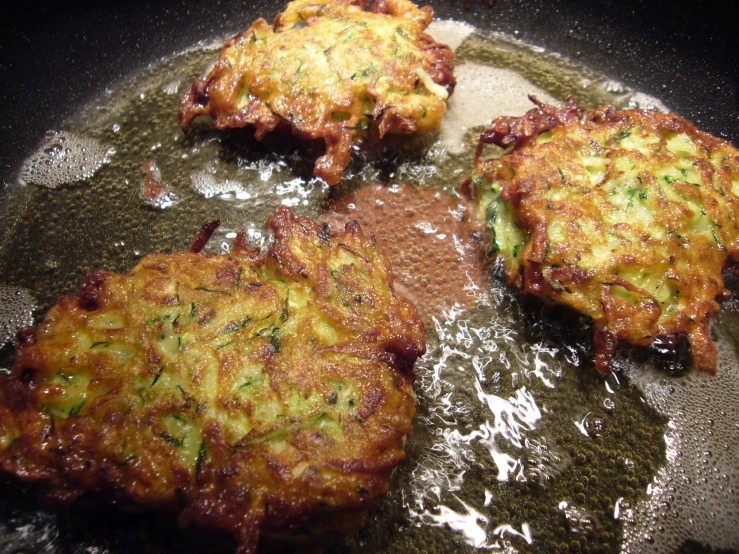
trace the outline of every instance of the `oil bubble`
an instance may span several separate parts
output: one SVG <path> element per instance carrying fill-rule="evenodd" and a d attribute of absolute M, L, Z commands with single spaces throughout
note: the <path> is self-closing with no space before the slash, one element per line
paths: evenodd
<path fill-rule="evenodd" d="M 36 301 L 26 289 L 14 286 L 0 285 L 0 347 L 3 347 L 14 339 L 15 335 L 21 328 L 29 326 L 33 324 L 33 313 L 37 308 Z"/>
<path fill-rule="evenodd" d="M 454 69 L 457 82 L 454 94 L 450 97 L 448 110 L 441 127 L 440 141 L 449 152 L 458 153 L 464 149 L 463 137 L 466 131 L 474 126 L 488 124 L 493 118 L 501 116 L 520 116 L 536 106 L 528 99 L 528 95 L 533 95 L 546 104 L 556 104 L 557 100 L 545 91 L 533 84 L 515 70 L 471 62 L 464 62 Z M 490 102 L 489 98 L 495 98 L 496 102 Z"/>
<path fill-rule="evenodd" d="M 709 491 L 707 472 L 726 476 L 731 480 L 739 478 L 739 470 L 735 458 L 737 437 L 735 421 L 739 418 L 739 388 L 737 379 L 739 360 L 732 348 L 719 348 L 719 365 L 716 376 L 693 372 L 674 378 L 667 384 L 660 373 L 651 366 L 624 365 L 624 372 L 643 391 L 646 401 L 670 419 L 665 436 L 667 448 L 667 463 L 657 474 L 651 484 L 651 494 L 636 504 L 633 519 L 624 528 L 622 552 L 646 552 L 665 553 L 677 551 L 687 540 L 697 540 L 719 549 L 733 549 L 739 545 L 739 527 L 737 517 L 739 501 L 729 490 L 718 487 Z M 655 524 L 665 529 L 658 535 L 650 534 L 648 527 Z M 728 340 L 723 329 L 718 328 L 719 342 Z M 646 534 L 653 540 L 645 545 L 641 539 Z M 733 445 L 728 449 L 720 448 L 721 444 Z M 668 516 L 680 513 L 680 518 Z M 676 487 L 669 483 L 679 483 Z"/>
<path fill-rule="evenodd" d="M 22 181 L 54 189 L 66 184 L 87 180 L 95 174 L 102 165 L 109 162 L 113 152 L 108 148 L 94 139 L 70 132 L 50 132 L 42 143 L 36 152 L 26 159 L 21 169 L 20 176 Z"/>

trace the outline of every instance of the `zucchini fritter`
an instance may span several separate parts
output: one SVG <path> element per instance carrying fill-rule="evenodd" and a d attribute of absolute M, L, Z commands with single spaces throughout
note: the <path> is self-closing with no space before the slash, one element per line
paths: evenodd
<path fill-rule="evenodd" d="M 55 498 L 69 502 L 85 492 L 136 508 L 180 510 L 180 521 L 227 530 L 238 539 L 240 553 L 254 552 L 261 532 L 298 531 L 302 534 L 358 530 L 373 498 L 387 490 L 391 471 L 404 457 L 405 435 L 411 431 L 415 404 L 412 365 L 425 348 L 424 329 L 411 304 L 394 292 L 390 268 L 371 236 L 365 236 L 356 222 L 347 224 L 343 235 L 330 236 L 328 228 L 280 207 L 268 224 L 277 237 L 267 256 L 246 247 L 242 232 L 230 254 L 217 256 L 188 252 L 148 255 L 126 276 L 99 269 L 88 274 L 76 296 L 61 297 L 39 326 L 19 332 L 16 348 L 17 360 L 10 373 L 0 374 L 0 470 L 49 486 Z"/>
<path fill-rule="evenodd" d="M 294 0 L 276 18 L 273 27 L 260 17 L 250 28 L 227 41 L 213 70 L 195 81 L 183 100 L 178 119 L 184 130 L 189 130 L 192 120 L 200 114 L 211 115 L 218 129 L 253 126 L 259 140 L 279 126 L 292 128 L 293 135 L 305 140 L 323 139 L 327 152 L 315 162 L 314 174 L 332 185 L 338 182 L 351 157 L 351 146 L 362 142 L 370 135 L 426 133 L 437 129 L 446 108 L 446 100 L 454 87 L 452 51 L 423 32 L 433 18 L 433 9 L 428 6 L 420 9 L 409 0 L 376 0 L 370 12 L 362 10 L 370 0 Z"/>
<path fill-rule="evenodd" d="M 583 120 L 583 112 L 571 97 L 565 109 L 542 105 L 520 118 L 498 118 L 481 136 L 475 171 L 465 185 L 480 219 L 485 221 L 493 237 L 491 251 L 502 256 L 509 281 L 550 303 L 563 304 L 585 316 L 595 329 L 596 369 L 607 374 L 617 342 L 646 346 L 658 340 L 672 341 L 682 336 L 689 340 L 696 368 L 713 373 L 717 367 L 716 349 L 709 332 L 709 320 L 718 313 L 718 302 L 730 294 L 724 287 L 721 271 L 739 260 L 739 151 L 727 142 L 700 131 L 681 116 L 634 109 L 619 111 L 612 107 L 602 107 Z M 499 159 L 479 160 L 484 143 L 513 149 Z"/>

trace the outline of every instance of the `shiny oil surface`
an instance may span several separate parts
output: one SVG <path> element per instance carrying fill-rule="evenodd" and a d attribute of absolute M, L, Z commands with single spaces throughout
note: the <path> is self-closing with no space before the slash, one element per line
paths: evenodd
<path fill-rule="evenodd" d="M 288 205 L 297 213 L 326 218 L 338 210 L 372 221 L 371 207 L 381 201 L 399 230 L 383 239 L 410 266 L 395 269 L 400 290 L 409 290 L 425 279 L 438 303 L 422 302 L 429 349 L 417 367 L 418 413 L 405 464 L 396 471 L 390 493 L 377 504 L 365 530 L 330 547 L 329 552 L 623 551 L 672 552 L 689 540 L 723 549 L 739 549 L 739 502 L 734 491 L 739 475 L 739 439 L 737 335 L 739 323 L 737 298 L 728 301 L 714 327 L 719 346 L 719 374 L 715 377 L 691 373 L 684 357 L 646 351 L 621 353 L 613 375 L 601 378 L 592 367 L 592 349 L 586 334 L 502 285 L 493 265 L 479 264 L 460 226 L 464 215 L 456 190 L 471 169 L 477 134 L 493 115 L 520 115 L 529 107 L 526 94 L 560 102 L 571 92 L 588 109 L 608 102 L 622 107 L 632 102 L 664 108 L 663 104 L 557 55 L 505 35 L 482 33 L 471 26 L 447 21 L 434 26 L 433 33 L 456 47 L 459 84 L 440 134 L 421 141 L 399 142 L 381 153 L 358 153 L 341 184 L 331 189 L 311 175 L 314 155 L 277 136 L 257 143 L 249 131 L 214 132 L 204 120 L 186 137 L 176 125 L 175 113 L 188 84 L 214 61 L 221 38 L 167 58 L 110 89 L 58 129 L 50 129 L 46 140 L 20 169 L 21 181 L 9 185 L 2 204 L 7 230 L 0 238 L 0 296 L 6 336 L 27 321 L 34 301 L 37 321 L 61 294 L 73 294 L 85 272 L 98 266 L 125 273 L 146 253 L 185 250 L 204 221 L 221 219 L 221 226 L 208 245 L 209 252 L 227 252 L 238 229 L 246 228 L 253 245 L 269 245 L 263 224 L 278 205 Z M 172 517 L 157 515 L 118 515 L 116 511 L 58 510 L 37 502 L 35 490 L 12 483 L 0 485 L 0 552 L 147 552 L 214 551 L 208 535 L 178 530 Z M 146 162 L 155 162 L 161 179 L 177 200 L 158 209 L 140 197 Z M 234 548 L 230 539 L 219 537 L 217 548 L 227 552 Z M 431 218 L 435 194 L 445 217 Z M 4 347 L 1 368 L 13 363 L 9 346 Z M 402 237 L 428 237 L 439 244 L 437 257 L 433 244 Z M 459 257 L 441 255 L 445 248 L 458 251 Z"/>

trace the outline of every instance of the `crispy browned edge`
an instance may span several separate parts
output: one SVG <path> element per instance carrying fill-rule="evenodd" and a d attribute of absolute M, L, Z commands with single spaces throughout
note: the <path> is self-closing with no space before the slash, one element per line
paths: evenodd
<path fill-rule="evenodd" d="M 268 134 L 275 131 L 286 133 L 291 132 L 298 139 L 308 141 L 323 139 L 327 152 L 335 152 L 333 162 L 324 155 L 315 162 L 314 175 L 322 178 L 332 186 L 339 181 L 351 156 L 351 146 L 354 142 L 354 137 L 347 133 L 309 130 L 305 131 L 275 114 L 249 108 L 234 113 L 211 109 L 209 91 L 226 61 L 220 58 L 215 67 L 207 74 L 196 79 L 184 97 L 176 119 L 185 132 L 189 132 L 193 120 L 201 115 L 213 116 L 215 127 L 220 130 L 250 126 L 254 127 L 256 140 L 261 140 Z M 428 33 L 420 33 L 418 47 L 429 54 L 425 68 L 436 84 L 447 87 L 449 94 L 453 93 L 456 82 L 453 73 L 454 55 L 449 46 L 435 42 Z M 385 110 L 375 121 L 380 140 L 392 127 L 396 127 L 406 134 L 413 134 L 417 128 L 415 121 L 403 117 L 391 110 Z M 377 0 L 370 9 L 372 13 L 402 16 L 397 10 L 396 3 L 390 0 Z M 237 43 L 245 33 L 240 31 L 224 44 L 222 52 Z M 369 5 L 371 0 L 348 0 L 344 3 L 356 5 L 364 9 Z M 425 5 L 421 10 L 429 23 L 433 17 L 433 8 Z M 272 29 L 277 30 L 280 24 L 282 14 L 277 14 Z"/>
<path fill-rule="evenodd" d="M 257 460 L 258 453 L 240 452 L 238 460 L 221 467 L 206 467 L 196 480 L 208 482 L 207 490 L 186 492 L 187 486 L 173 501 L 148 505 L 139 499 L 128 499 L 123 488 L 115 486 L 115 476 L 122 468 L 100 462 L 92 463 L 74 452 L 65 453 L 65 462 L 60 466 L 56 451 L 40 455 L 42 449 L 22 448 L 22 455 L 10 460 L 0 458 L 0 472 L 47 487 L 46 496 L 55 503 L 70 504 L 84 494 L 87 503 L 112 501 L 118 508 L 134 511 L 153 510 L 180 511 L 179 522 L 185 527 L 195 524 L 206 528 L 225 529 L 237 537 L 239 554 L 250 554 L 256 551 L 262 531 L 266 531 L 267 541 L 280 543 L 281 535 L 299 525 L 308 525 L 317 530 L 317 540 L 325 542 L 334 538 L 335 533 L 352 533 L 361 528 L 373 499 L 387 492 L 392 471 L 404 457 L 404 451 L 392 452 L 395 438 L 377 436 L 377 442 L 387 446 L 387 452 L 373 460 L 359 459 L 331 466 L 343 472 L 358 472 L 368 477 L 360 497 L 341 494 L 344 502 L 340 509 L 322 508 L 309 498 L 295 499 L 290 495 L 295 491 L 278 491 L 268 497 L 269 513 L 261 516 L 249 512 L 250 494 L 240 481 L 251 463 L 268 468 L 269 460 Z M 411 331 L 408 337 L 397 321 L 382 333 L 376 332 L 372 335 L 377 344 L 365 340 L 356 345 L 328 347 L 337 351 L 354 352 L 361 358 L 380 360 L 395 370 L 396 386 L 410 391 L 415 378 L 413 367 L 415 360 L 425 352 L 424 328 L 411 303 L 393 292 L 392 279 L 389 284 Z M 48 421 L 39 417 L 34 401 L 32 377 L 24 352 L 36 342 L 37 327 L 28 327 L 18 331 L 16 341 L 16 363 L 10 373 L 0 373 L 0 416 L 7 425 L 11 417 L 23 419 L 22 426 L 32 428 L 34 436 L 50 439 Z M 296 279 L 307 277 L 305 268 L 286 245 L 292 236 L 300 235 L 328 241 L 327 227 L 307 217 L 295 217 L 288 208 L 281 206 L 266 224 L 277 236 L 276 245 L 265 254 L 247 246 L 245 232 L 241 231 L 235 240 L 232 253 L 255 264 L 263 264 L 269 256 L 281 264 L 285 273 Z M 87 272 L 75 296 L 60 296 L 59 305 L 72 305 L 91 312 L 98 308 L 102 286 L 113 273 L 101 269 Z M 375 248 L 375 237 L 362 232 L 358 221 L 346 223 L 343 237 L 350 236 L 369 248 Z M 190 250 L 192 255 L 214 257 L 210 254 L 198 254 L 218 224 L 217 220 L 203 225 Z M 82 416 L 69 432 L 96 433 Z M 330 288 L 331 277 L 320 272 L 318 287 Z M 380 262 L 392 277 L 387 259 L 380 251 Z M 411 432 L 412 424 L 409 419 L 400 429 L 405 434 Z M 190 477 L 176 472 L 172 477 L 190 482 Z M 338 247 L 353 250 L 348 244 L 339 243 Z M 376 410 L 377 398 L 370 408 Z"/>
<path fill-rule="evenodd" d="M 481 160 L 485 146 L 490 144 L 516 152 L 524 148 L 542 133 L 578 120 L 593 124 L 606 124 L 628 120 L 635 113 L 650 120 L 655 129 L 673 133 L 686 133 L 698 138 L 705 144 L 715 147 L 726 145 L 725 141 L 701 130 L 674 111 L 666 114 L 657 111 L 633 109 L 622 111 L 611 105 L 602 106 L 585 117 L 585 110 L 577 104 L 574 96 L 570 94 L 563 108 L 547 105 L 530 94 L 528 98 L 537 106 L 521 117 L 502 116 L 495 119 L 481 133 L 475 153 L 474 161 L 476 168 Z M 660 342 L 674 348 L 679 338 L 690 335 L 691 351 L 697 368 L 715 374 L 717 366 L 717 351 L 710 334 L 709 323 L 718 313 L 718 302 L 726 301 L 731 295 L 731 291 L 723 287 L 723 279 L 719 276 L 722 285 L 707 313 L 703 324 L 691 330 L 681 328 L 674 335 L 656 337 L 653 342 Z M 612 358 L 621 338 L 610 331 L 596 327 L 593 336 L 595 351 L 595 368 L 602 374 L 610 374 Z M 528 294 L 542 298 L 551 293 L 542 272 L 542 263 L 524 263 L 523 271 L 511 282 Z M 505 190 L 502 195 L 515 208 L 527 193 L 525 186 L 513 190 Z M 469 177 L 461 185 L 462 196 L 468 202 L 476 202 L 477 192 Z M 739 264 L 739 251 L 729 251 L 724 271 Z M 543 252 L 545 246 L 544 235 L 531 229 L 523 229 L 531 240 L 531 233 L 539 238 L 541 243 L 533 246 Z M 618 284 L 628 289 L 634 287 L 622 279 Z M 489 233 L 485 228 L 479 228 L 482 234 Z"/>

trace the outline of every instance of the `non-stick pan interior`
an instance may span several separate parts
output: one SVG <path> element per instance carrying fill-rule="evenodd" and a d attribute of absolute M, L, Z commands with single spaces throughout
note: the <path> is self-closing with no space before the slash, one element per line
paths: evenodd
<path fill-rule="evenodd" d="M 3 118 L 0 163 L 3 182 L 10 178 L 21 160 L 28 155 L 49 128 L 54 128 L 91 98 L 136 69 L 185 48 L 198 41 L 242 30 L 259 14 L 270 20 L 282 7 L 276 2 L 181 1 L 139 2 L 55 2 L 34 1 L 14 4 L 1 16 L 3 31 L 0 37 Z M 739 142 L 738 43 L 735 28 L 739 7 L 733 2 L 645 2 L 638 0 L 594 2 L 505 1 L 461 0 L 433 4 L 438 17 L 467 21 L 483 29 L 503 32 L 571 58 L 660 99 L 703 129 L 734 142 Z"/>

